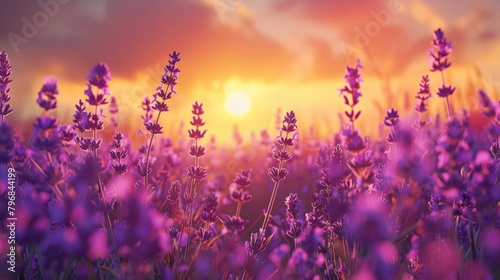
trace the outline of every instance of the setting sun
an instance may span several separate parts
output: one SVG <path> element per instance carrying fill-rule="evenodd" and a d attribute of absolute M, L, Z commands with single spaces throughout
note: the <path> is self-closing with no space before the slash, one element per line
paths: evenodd
<path fill-rule="evenodd" d="M 236 92 L 238 93 L 233 93 L 229 94 L 226 100 L 226 107 L 229 113 L 233 115 L 238 116 L 242 115 L 248 112 L 250 108 L 251 104 L 251 102 L 248 96 L 242 93 Z"/>

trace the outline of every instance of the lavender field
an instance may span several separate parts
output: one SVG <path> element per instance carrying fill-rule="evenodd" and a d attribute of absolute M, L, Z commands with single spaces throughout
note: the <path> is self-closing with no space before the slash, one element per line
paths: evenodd
<path fill-rule="evenodd" d="M 156 88 L 133 106 L 140 116 L 127 115 L 120 106 L 128 97 L 111 91 L 113 69 L 102 61 L 90 69 L 79 69 L 83 78 L 80 91 L 72 93 L 80 100 L 69 107 L 59 100 L 68 92 L 60 92 L 58 78 L 48 78 L 40 85 L 36 100 L 25 100 L 26 104 L 36 104 L 37 117 L 21 125 L 15 118 L 19 109 L 11 102 L 21 94 L 11 89 L 22 72 L 4 51 L 0 52 L 0 218 L 3 225 L 0 231 L 0 279 L 357 279 L 500 279 L 500 101 L 483 87 L 469 88 L 474 106 L 466 106 L 457 95 L 457 86 L 447 79 L 454 71 L 453 37 L 437 25 L 434 31 L 426 35 L 427 47 L 418 50 L 432 62 L 413 78 L 413 92 L 404 93 L 411 104 L 410 109 L 390 100 L 378 103 L 386 114 L 379 117 L 366 97 L 371 94 L 362 77 L 371 60 L 358 60 L 344 67 L 343 83 L 329 92 L 341 109 L 327 111 L 338 123 L 326 128 L 326 138 L 314 133 L 315 125 L 302 126 L 302 119 L 310 118 L 299 107 L 276 111 L 271 130 L 266 122 L 250 138 L 233 128 L 231 146 L 219 140 L 219 133 L 212 133 L 208 127 L 218 121 L 206 117 L 211 107 L 200 97 L 188 107 L 175 105 L 177 101 L 191 100 L 180 88 L 191 81 L 184 79 L 184 65 L 191 57 L 183 55 L 183 49 L 164 50 L 162 73 L 155 78 Z M 249 110 L 245 95 L 234 95 L 226 104 L 234 116 Z M 180 112 L 190 116 L 177 125 L 169 117 Z M 63 115 L 61 109 L 70 108 L 73 114 Z M 376 133 L 364 131 L 374 126 Z"/>
<path fill-rule="evenodd" d="M 355 127 L 364 116 L 355 106 L 362 101 L 361 64 L 346 68 L 345 85 L 340 92 L 347 109 L 344 114 L 349 120 L 331 141 L 299 143 L 297 131 L 298 121 L 293 110 L 285 114 L 279 131 L 264 132 L 255 142 L 255 154 L 222 154 L 205 139 L 203 103 L 193 103 L 191 128 L 187 130 L 185 146 L 177 146 L 162 132 L 161 117 L 168 114 L 170 98 L 183 98 L 175 91 L 182 63 L 180 53 L 171 53 L 157 91 L 144 99 L 142 119 L 147 140 L 138 150 L 131 149 L 127 134 L 121 132 L 115 116 L 120 111 L 107 89 L 112 77 L 107 65 L 100 63 L 90 71 L 84 96 L 76 106 L 72 124 L 61 124 L 51 113 L 57 106 L 57 80 L 47 80 L 41 87 L 36 102 L 45 112 L 34 122 L 35 129 L 26 146 L 8 120 L 11 113 L 9 84 L 12 68 L 7 53 L 2 52 L 0 58 L 2 117 L 1 129 L 2 199 L 7 208 L 2 209 L 2 219 L 6 225 L 15 217 L 15 250 L 6 255 L 21 279 L 190 279 L 473 279 L 492 279 L 500 276 L 500 185 L 498 181 L 500 160 L 500 102 L 490 99 L 481 88 L 477 93 L 482 112 L 489 120 L 486 129 L 477 135 L 469 129 L 467 110 L 454 114 L 450 109 L 454 88 L 443 84 L 435 95 L 430 92 L 428 75 L 423 76 L 414 100 L 418 116 L 411 125 L 400 122 L 397 108 L 390 108 L 382 122 L 386 128 L 386 138 L 371 140 Z M 434 31 L 431 72 L 449 71 L 450 44 L 441 29 Z M 229 180 L 212 172 L 216 161 L 227 161 L 236 156 L 244 168 Z M 443 102 L 449 114 L 442 120 L 425 116 L 429 102 Z M 99 135 L 105 126 L 113 126 L 115 133 L 112 139 L 104 139 Z M 257 200 L 270 200 L 267 207 L 262 213 Z M 245 164 L 248 157 L 259 157 L 257 163 Z M 4 230 L 4 241 L 14 233 Z M 277 199 L 285 192 L 293 191 L 284 199 Z"/>

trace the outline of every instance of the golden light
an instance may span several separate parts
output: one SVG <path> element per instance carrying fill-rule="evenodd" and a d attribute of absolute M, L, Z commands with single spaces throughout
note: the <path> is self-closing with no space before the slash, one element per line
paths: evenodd
<path fill-rule="evenodd" d="M 248 112 L 250 108 L 251 104 L 251 102 L 249 98 L 246 94 L 238 92 L 233 92 L 228 95 L 226 99 L 226 107 L 229 113 L 235 116 L 240 116 Z"/>

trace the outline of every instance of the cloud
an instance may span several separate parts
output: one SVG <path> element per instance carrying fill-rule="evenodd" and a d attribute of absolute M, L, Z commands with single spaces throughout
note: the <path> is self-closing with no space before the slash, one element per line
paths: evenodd
<path fill-rule="evenodd" d="M 0 48 L 8 50 L 14 69 L 13 94 L 33 97 L 40 85 L 34 83 L 41 81 L 45 75 L 56 76 L 67 83 L 81 83 L 83 89 L 87 72 L 98 62 L 103 61 L 109 65 L 115 80 L 127 80 L 141 79 L 152 71 L 156 73 L 155 82 L 161 74 L 161 69 L 167 62 L 169 53 L 175 50 L 182 52 L 180 89 L 188 96 L 196 84 L 208 84 L 215 80 L 226 80 L 236 76 L 265 81 L 276 80 L 286 75 L 288 66 L 294 57 L 275 42 L 254 31 L 250 22 L 243 22 L 241 27 L 236 29 L 223 24 L 212 6 L 203 5 L 200 1 L 158 1 L 154 0 L 136 1 L 131 0 L 115 1 L 88 1 L 73 0 L 59 10 L 46 26 L 41 27 L 37 35 L 29 40 L 27 44 L 20 45 L 18 54 L 13 51 L 6 36 L 10 31 L 22 35 L 22 17 L 30 18 L 41 9 L 34 1 L 16 5 L 8 4 L 9 16 L 1 29 Z M 14 105 L 21 106 L 21 99 L 13 98 Z M 24 106 L 24 110 L 30 111 L 29 107 Z M 82 95 L 78 91 L 75 95 Z"/>

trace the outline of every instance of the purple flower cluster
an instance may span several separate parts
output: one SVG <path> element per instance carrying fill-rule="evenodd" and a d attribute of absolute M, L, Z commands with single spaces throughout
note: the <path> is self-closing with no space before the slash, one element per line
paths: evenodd
<path fill-rule="evenodd" d="M 11 113 L 13 109 L 11 109 L 10 104 L 8 104 L 11 99 L 10 93 L 10 89 L 9 85 L 12 81 L 10 77 L 12 73 L 12 67 L 10 61 L 8 57 L 7 52 L 3 51 L 4 52 L 0 52 L 0 110 L 1 122 L 3 125 L 5 116 Z"/>

